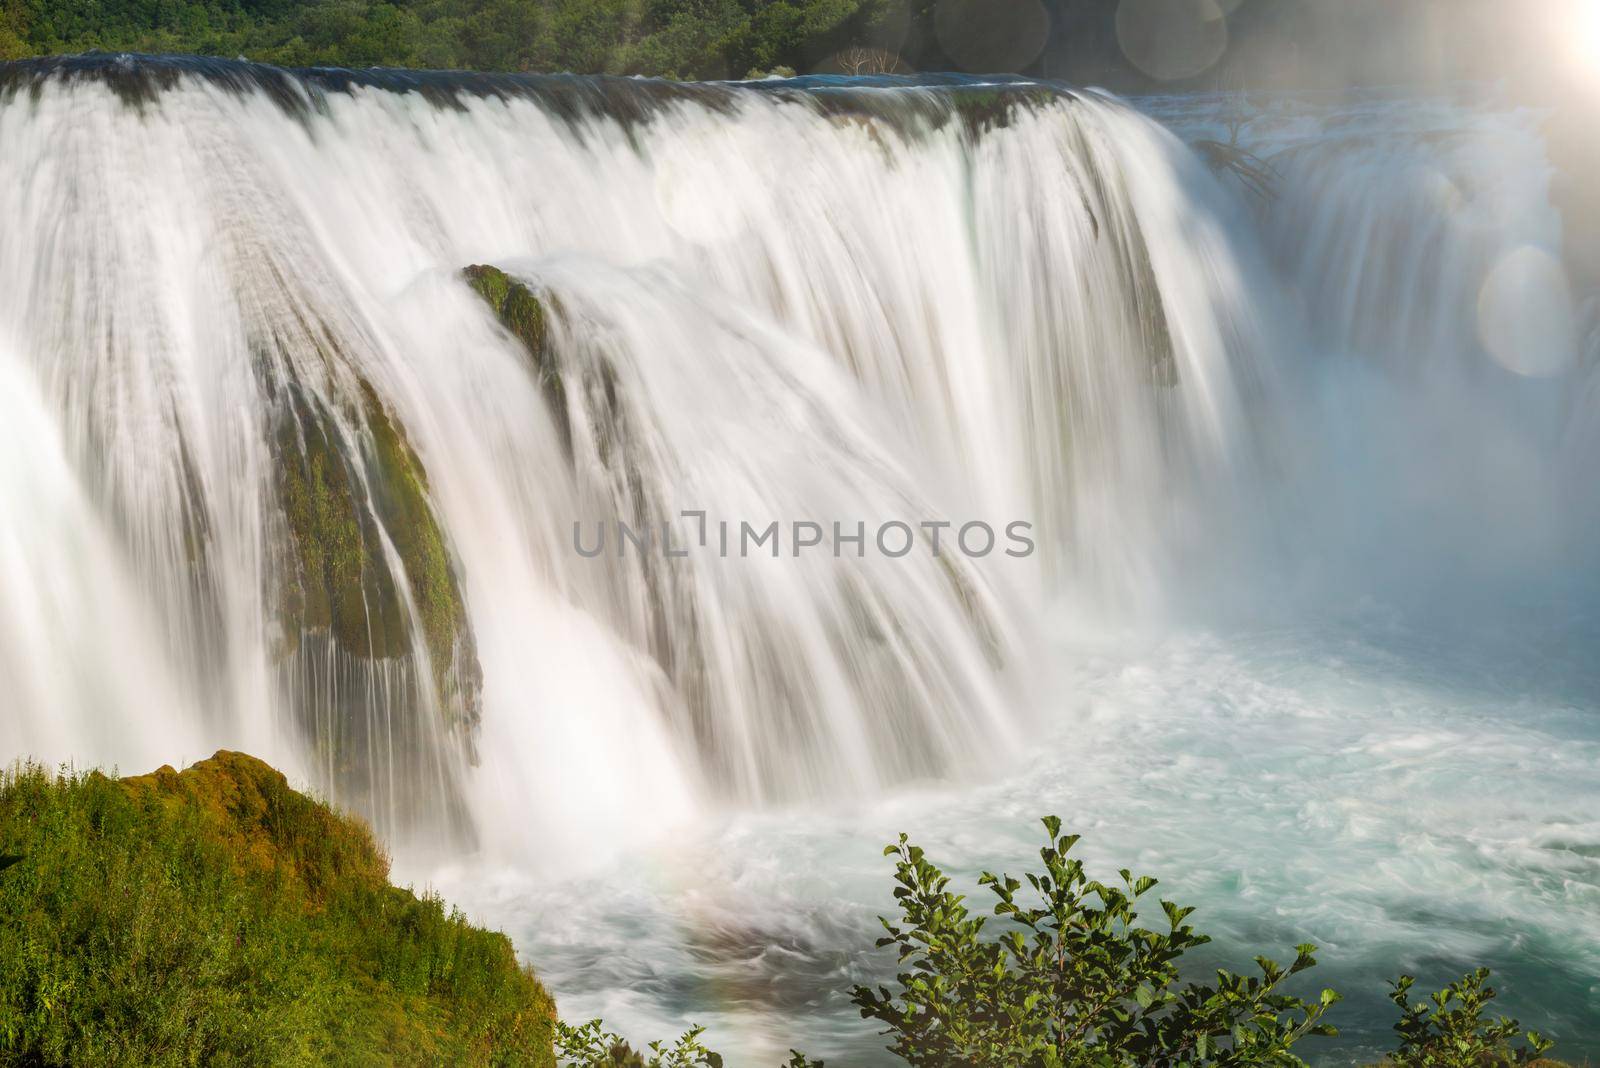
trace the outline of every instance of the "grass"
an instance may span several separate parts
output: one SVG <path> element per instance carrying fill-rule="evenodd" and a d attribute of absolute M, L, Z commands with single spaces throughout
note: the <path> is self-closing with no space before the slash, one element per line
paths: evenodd
<path fill-rule="evenodd" d="M 222 752 L 189 768 L 118 780 L 96 772 L 55 775 L 29 764 L 0 777 L 0 1064 L 93 1065 L 552 1065 L 553 1002 L 502 934 L 476 929 L 432 895 L 417 896 L 388 883 L 388 862 L 365 825 L 291 789 L 281 774 L 248 755 Z"/>

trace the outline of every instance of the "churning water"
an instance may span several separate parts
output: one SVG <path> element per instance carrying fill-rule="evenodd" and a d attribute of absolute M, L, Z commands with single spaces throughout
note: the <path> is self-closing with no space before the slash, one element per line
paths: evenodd
<path fill-rule="evenodd" d="M 693 86 L 597 79 L 279 71 L 242 64 L 98 57 L 0 66 L 0 754 L 145 769 L 243 747 L 369 815 L 416 876 L 509 931 L 574 1019 L 598 1013 L 637 1038 L 701 1021 L 736 1063 L 775 1061 L 789 1045 L 868 1064 L 877 1045 L 839 993 L 891 965 L 869 949 L 889 883 L 878 845 L 906 829 L 957 872 L 1026 864 L 1038 814 L 1059 812 L 1106 866 L 1146 869 L 1201 911 L 1219 963 L 1319 942 L 1321 979 L 1351 994 L 1338 1060 L 1381 1042 L 1380 977 L 1406 967 L 1438 980 L 1479 961 L 1497 967 L 1508 1006 L 1577 1053 L 1600 1051 L 1600 481 L 1600 340 L 1594 296 L 1567 266 L 1539 116 L 1485 100 L 1283 99 L 1255 103 L 1244 143 L 1272 166 L 1266 196 L 1192 150 L 1236 99 L 1120 100 L 1026 83 L 888 79 Z M 1008 526 L 1030 522 L 1033 554 L 884 553 L 873 536 L 886 523 Z M 537 354 L 508 332 L 460 272 L 497 265 L 537 297 L 547 334 Z M 711 536 L 687 551 L 576 552 L 573 524 L 695 533 L 681 512 L 704 512 Z M 775 523 L 782 554 L 715 552 L 717 524 Z M 792 552 L 794 523 L 866 531 L 863 550 Z"/>

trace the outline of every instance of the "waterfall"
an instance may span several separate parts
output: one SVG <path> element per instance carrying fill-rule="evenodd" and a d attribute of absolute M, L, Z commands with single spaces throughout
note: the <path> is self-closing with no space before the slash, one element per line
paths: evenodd
<path fill-rule="evenodd" d="M 1112 100 L 1021 85 L 683 87 L 613 80 L 284 73 L 243 64 L 101 57 L 8 66 L 0 115 L 7 238 L 0 249 L 8 431 L 5 659 L 21 682 L 5 751 L 88 761 L 178 760 L 225 743 L 262 751 L 373 818 L 387 835 L 424 827 L 458 837 L 526 815 L 555 835 L 575 807 L 626 814 L 646 795 L 670 813 L 719 797 L 758 801 L 833 796 L 980 768 L 1010 747 L 1026 697 L 1018 662 L 1044 589 L 1077 583 L 1105 594 L 1148 596 L 1207 479 L 1228 473 L 1261 373 L 1210 178 L 1170 135 Z M 684 511 L 716 524 L 908 525 L 919 551 L 741 559 L 649 553 L 591 560 L 572 551 L 584 523 L 684 528 Z M 479 262 L 507 271 L 549 320 L 539 353 L 517 343 L 460 274 Z M 987 561 L 929 549 L 924 523 L 1037 529 L 1037 558 Z"/>
<path fill-rule="evenodd" d="M 1311 334 L 1320 349 L 1398 350 L 1438 331 L 1427 352 L 1461 351 L 1459 309 L 1500 242 L 1445 225 L 1403 238 L 1363 193 L 1348 175 L 1390 166 L 1328 145 L 1282 148 L 1282 200 L 1255 208 L 1162 125 L 1110 96 L 1013 80 L 817 78 L 733 85 L 681 85 L 628 79 L 280 70 L 237 62 L 93 56 L 0 65 L 0 436 L 0 655 L 10 706 L 0 725 L 0 753 L 145 768 L 231 746 L 257 752 L 373 819 L 383 834 L 528 851 L 724 803 L 761 804 L 856 796 L 898 783 L 981 774 L 1013 753 L 1032 713 L 1031 644 L 1053 603 L 1157 614 L 1182 590 L 1240 585 L 1230 567 L 1285 533 L 1259 501 L 1305 490 L 1299 402 Z M 1027 523 L 1036 552 L 932 553 L 928 530 Z M 1461 184 L 1422 171 L 1389 204 L 1399 219 L 1446 208 Z M 867 550 L 797 552 L 797 522 L 864 531 Z M 778 525 L 778 551 L 713 552 L 722 524 Z M 908 526 L 915 551 L 893 556 L 870 544 L 886 522 Z M 1415 281 L 1441 255 L 1464 273 Z M 1318 304 L 1302 331 L 1293 289 Z M 662 537 L 694 541 L 688 556 L 667 554 Z M 600 557 L 576 550 L 611 526 Z M 652 545 L 625 545 L 618 522 Z"/>
<path fill-rule="evenodd" d="M 1598 543 L 1592 520 L 1599 495 L 1582 471 L 1590 462 L 1594 397 L 1585 388 L 1600 355 L 1586 338 L 1600 321 L 1595 281 L 1567 268 L 1569 245 L 1586 239 L 1565 227 L 1551 190 L 1559 178 L 1540 132 L 1544 115 L 1472 93 L 1461 99 L 1407 101 L 1403 109 L 1382 94 L 1333 103 L 1300 100 L 1261 124 L 1260 147 L 1281 175 L 1282 194 L 1265 212 L 1262 233 L 1284 271 L 1304 326 L 1305 425 L 1314 429 L 1301 478 L 1316 540 L 1342 557 L 1340 582 L 1435 606 L 1477 601 L 1476 610 L 1494 612 L 1506 603 L 1591 592 Z"/>

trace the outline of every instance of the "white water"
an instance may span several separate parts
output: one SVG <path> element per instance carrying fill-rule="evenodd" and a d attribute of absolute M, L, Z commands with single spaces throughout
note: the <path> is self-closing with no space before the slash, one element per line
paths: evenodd
<path fill-rule="evenodd" d="M 308 116 L 189 75 L 135 112 L 95 78 L 0 102 L 0 503 L 0 754 L 144 768 L 244 747 L 368 811 L 416 873 L 511 932 L 574 1017 L 598 1011 L 639 1038 L 699 1019 L 729 1052 L 771 1060 L 791 1043 L 859 1058 L 875 1044 L 833 992 L 873 970 L 871 916 L 888 905 L 878 844 L 905 828 L 960 870 L 1027 862 L 1032 816 L 1058 810 L 1106 861 L 1148 868 L 1213 917 L 1219 960 L 1318 940 L 1335 983 L 1354 993 L 1396 968 L 1493 963 L 1543 1007 L 1552 1030 L 1594 1048 L 1600 1008 L 1600 681 L 1594 673 L 1597 486 L 1583 464 L 1600 440 L 1594 307 L 1561 268 L 1563 233 L 1533 117 L 1485 105 L 1286 102 L 1254 127 L 1283 176 L 1281 198 L 1256 206 L 1153 120 L 1104 97 L 1064 99 L 975 137 L 949 117 L 950 89 L 864 89 L 834 115 L 795 92 L 728 90 L 656 99 L 648 122 L 557 117 L 547 96 L 462 96 L 455 110 L 375 86 L 317 96 Z M 416 624 L 404 657 L 363 661 L 313 635 L 286 656 L 278 593 L 293 565 L 277 479 L 286 396 L 310 407 L 342 456 L 368 456 L 366 388 L 411 442 L 457 574 L 482 683 L 455 662 L 439 692 Z M 685 508 L 751 524 L 1031 520 L 1040 551 L 1029 559 L 910 556 L 584 559 L 572 550 L 572 522 L 672 516 Z M 469 263 L 496 263 L 544 295 L 567 402 L 555 419 L 528 360 L 456 274 Z M 1149 108 L 1190 137 L 1208 111 L 1192 99 Z M 1381 1010 L 1356 996 L 1357 1044 L 1383 1029 Z M 482 711 L 476 728 L 451 727 L 453 701 Z M 404 570 L 390 529 L 378 557 Z"/>

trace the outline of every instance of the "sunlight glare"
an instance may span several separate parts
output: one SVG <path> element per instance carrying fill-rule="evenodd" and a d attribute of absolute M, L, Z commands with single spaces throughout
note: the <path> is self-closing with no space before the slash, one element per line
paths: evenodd
<path fill-rule="evenodd" d="M 1572 45 L 1578 60 L 1586 65 L 1593 71 L 1600 75 L 1600 0 L 1572 0 L 1571 7 L 1573 26 Z"/>

